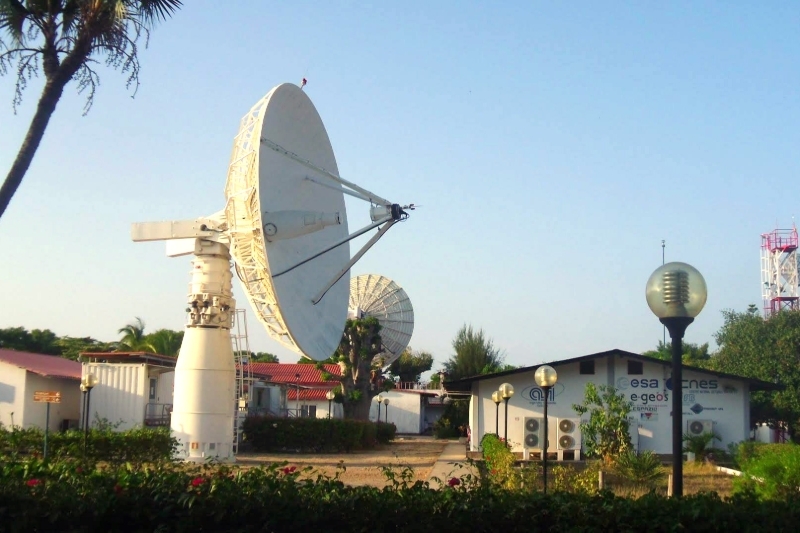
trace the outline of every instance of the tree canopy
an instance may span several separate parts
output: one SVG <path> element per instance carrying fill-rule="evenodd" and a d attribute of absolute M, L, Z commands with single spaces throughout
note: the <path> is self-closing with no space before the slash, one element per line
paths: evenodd
<path fill-rule="evenodd" d="M 415 383 L 419 382 L 422 373 L 431 370 L 433 363 L 433 355 L 424 351 L 414 351 L 411 347 L 407 347 L 400 356 L 389 367 L 389 373 L 401 382 L 411 382 Z"/>
<path fill-rule="evenodd" d="M 503 364 L 505 356 L 494 345 L 493 340 L 487 337 L 482 329 L 475 330 L 472 326 L 465 324 L 457 333 L 452 342 L 452 346 L 455 353 L 443 365 L 449 381 L 477 375 L 497 372 L 505 369 Z"/>
<path fill-rule="evenodd" d="M 682 361 L 684 364 L 706 368 L 711 365 L 711 355 L 709 351 L 709 343 L 697 344 L 683 342 L 682 345 L 683 350 Z M 672 361 L 672 343 L 666 343 L 659 341 L 656 349 L 643 352 L 642 355 L 653 357 L 668 361 Z"/>
<path fill-rule="evenodd" d="M 781 384 L 786 390 L 771 392 L 754 392 L 751 396 L 751 419 L 753 423 L 763 422 L 775 427 L 784 427 L 793 441 L 798 442 L 798 425 L 800 421 L 800 311 L 782 311 L 766 319 L 762 318 L 755 307 L 751 306 L 747 312 L 723 311 L 724 324 L 714 337 L 720 349 L 712 360 L 715 369 L 721 371 Z"/>
<path fill-rule="evenodd" d="M 138 56 L 138 44 L 143 38 L 146 45 L 150 32 L 158 22 L 167 19 L 181 6 L 181 0 L 0 0 L 0 76 L 12 71 L 16 74 L 16 85 L 13 103 L 16 110 L 29 80 L 40 73 L 44 73 L 45 83 L 27 133 L 0 191 L 0 218 L 5 211 L 29 167 L 44 135 L 46 128 L 66 85 L 72 80 L 76 80 L 78 91 L 87 93 L 86 112 L 91 107 L 100 78 L 95 66 L 102 57 L 106 65 L 120 70 L 128 75 L 127 86 L 138 87 L 140 66 Z"/>
<path fill-rule="evenodd" d="M 42 330 L 36 329 L 29 331 L 22 327 L 14 327 L 10 328 L 0 329 L 0 348 L 10 349 L 39 354 L 60 356 L 76 361 L 81 352 L 92 352 L 113 351 L 115 343 L 104 343 L 89 337 L 80 338 L 70 337 L 59 337 L 49 329 Z"/>

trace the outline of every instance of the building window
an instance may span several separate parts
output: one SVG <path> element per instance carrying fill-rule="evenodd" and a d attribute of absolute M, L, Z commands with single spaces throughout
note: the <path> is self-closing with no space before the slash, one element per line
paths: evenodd
<path fill-rule="evenodd" d="M 628 375 L 643 375 L 643 362 L 630 360 L 628 362 Z"/>
<path fill-rule="evenodd" d="M 579 364 L 579 373 L 582 375 L 595 375 L 595 360 L 588 360 L 586 361 L 581 361 Z"/>

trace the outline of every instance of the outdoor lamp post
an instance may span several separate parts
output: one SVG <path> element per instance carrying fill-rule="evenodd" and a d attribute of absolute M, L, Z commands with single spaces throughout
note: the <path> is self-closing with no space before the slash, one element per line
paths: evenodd
<path fill-rule="evenodd" d="M 500 387 L 498 391 L 505 403 L 505 418 L 504 439 L 507 445 L 508 443 L 507 435 L 508 415 L 508 402 L 514 393 L 514 389 L 512 385 L 508 383 L 503 383 Z"/>
<path fill-rule="evenodd" d="M 98 381 L 97 377 L 92 373 L 88 373 L 81 381 L 81 391 L 84 392 L 85 397 L 84 408 L 84 455 L 86 455 L 88 443 L 88 435 L 90 419 L 90 398 L 91 390 L 97 385 Z"/>
<path fill-rule="evenodd" d="M 300 398 L 300 388 L 299 384 L 300 374 L 296 372 L 295 376 L 296 384 L 296 417 L 299 418 L 301 417 Z"/>
<path fill-rule="evenodd" d="M 330 420 L 331 416 L 331 408 L 332 402 L 335 397 L 335 392 L 334 394 L 333 390 L 329 390 L 326 394 L 326 398 L 328 401 L 328 417 Z"/>
<path fill-rule="evenodd" d="M 495 434 L 499 436 L 499 405 L 502 401 L 500 391 L 494 391 L 491 396 L 492 400 L 496 405 L 496 423 Z"/>
<path fill-rule="evenodd" d="M 682 402 L 683 398 L 682 387 L 682 340 L 687 327 L 701 311 L 707 300 L 707 289 L 705 281 L 701 274 L 692 266 L 681 262 L 672 262 L 663 265 L 653 272 L 647 282 L 646 289 L 646 299 L 649 307 L 669 331 L 672 347 L 672 437 L 673 473 L 673 496 L 681 497 L 683 491 L 682 458 Z"/>
<path fill-rule="evenodd" d="M 389 398 L 384 398 L 382 403 L 384 404 L 384 411 L 385 423 L 389 424 L 388 423 L 388 406 L 390 402 Z"/>
<path fill-rule="evenodd" d="M 375 398 L 378 405 L 377 422 L 380 422 L 381 409 L 381 405 L 383 401 L 383 399 L 382 395 L 379 395 Z"/>
<path fill-rule="evenodd" d="M 548 424 L 548 405 L 549 393 L 551 389 L 557 382 L 558 377 L 555 369 L 548 365 L 542 365 L 535 371 L 534 380 L 538 386 L 542 388 L 544 399 L 544 447 L 542 455 L 543 465 L 543 490 L 546 495 L 547 489 L 547 457 L 549 441 Z"/>

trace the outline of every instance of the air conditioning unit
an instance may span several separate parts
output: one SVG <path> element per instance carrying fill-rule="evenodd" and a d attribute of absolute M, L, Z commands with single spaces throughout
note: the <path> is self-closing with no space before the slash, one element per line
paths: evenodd
<path fill-rule="evenodd" d="M 580 450 L 582 442 L 581 443 L 580 419 L 576 418 L 558 418 L 558 425 L 557 440 L 558 450 Z"/>
<path fill-rule="evenodd" d="M 542 450 L 544 445 L 544 419 L 541 417 L 525 417 L 523 420 L 524 425 L 523 430 L 523 448 L 537 450 Z"/>
<path fill-rule="evenodd" d="M 699 436 L 708 433 L 713 433 L 713 428 L 714 422 L 711 420 L 689 420 L 687 423 L 687 434 L 690 436 Z M 709 448 L 713 446 L 713 438 L 707 445 Z"/>

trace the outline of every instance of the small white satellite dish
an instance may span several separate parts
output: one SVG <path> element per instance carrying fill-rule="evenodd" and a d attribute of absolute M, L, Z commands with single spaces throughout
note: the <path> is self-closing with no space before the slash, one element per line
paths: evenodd
<path fill-rule="evenodd" d="M 204 461 L 210 457 L 232 461 L 235 448 L 232 441 L 236 425 L 234 414 L 247 399 L 235 397 L 235 368 L 230 334 L 235 308 L 231 283 L 231 258 L 250 301 L 270 336 L 311 359 L 322 360 L 332 355 L 339 344 L 347 316 L 348 286 L 342 279 L 370 247 L 396 223 L 407 218 L 414 205 L 397 205 L 340 177 L 331 145 L 320 117 L 307 95 L 296 85 L 284 84 L 275 87 L 244 116 L 234 143 L 225 190 L 226 204 L 222 211 L 192 220 L 132 224 L 133 241 L 184 240 L 168 247 L 169 256 L 195 255 L 187 304 L 188 319 L 175 374 L 171 430 L 180 443 L 177 456 L 192 461 Z M 349 235 L 343 193 L 370 203 L 371 223 Z M 350 258 L 349 241 L 377 227 L 378 231 Z"/>
<path fill-rule="evenodd" d="M 414 329 L 414 318 L 413 307 L 407 293 L 395 282 L 383 276 L 370 274 L 353 277 L 350 282 L 349 316 L 353 318 L 375 317 L 382 327 L 380 333 L 384 351 L 377 356 L 383 359 L 383 366 L 389 365 L 399 357 L 409 344 Z"/>

